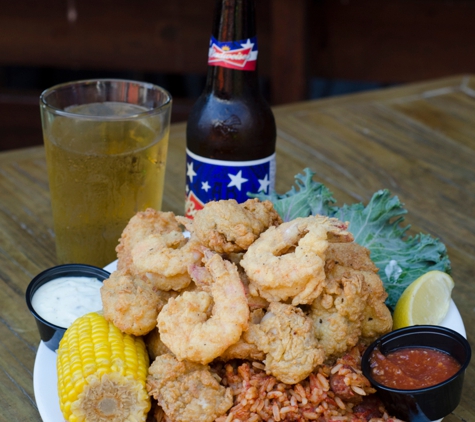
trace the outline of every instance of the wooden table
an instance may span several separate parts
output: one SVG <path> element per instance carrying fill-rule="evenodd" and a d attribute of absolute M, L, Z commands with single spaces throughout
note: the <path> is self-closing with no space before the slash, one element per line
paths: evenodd
<path fill-rule="evenodd" d="M 277 190 L 282 193 L 288 190 L 294 182 L 294 175 L 308 167 L 316 172 L 315 178 L 329 187 L 340 204 L 358 201 L 367 202 L 376 190 L 386 188 L 399 197 L 409 211 L 405 221 L 412 225 L 412 233 L 422 231 L 439 238 L 447 245 L 453 268 L 452 275 L 456 283 L 453 298 L 463 318 L 469 341 L 475 345 L 475 84 L 475 76 L 463 76 L 354 95 L 277 107 L 275 111 L 278 127 Z M 0 408 L 0 421 L 41 421 L 35 403 L 32 380 L 35 355 L 40 341 L 33 317 L 29 314 L 24 298 L 27 285 L 33 276 L 56 263 L 45 159 L 43 147 L 0 153 Z M 185 125 L 181 124 L 172 127 L 166 182 L 164 209 L 183 215 L 185 168 Z M 475 358 L 465 376 L 465 386 L 461 404 L 444 422 L 475 421 Z"/>

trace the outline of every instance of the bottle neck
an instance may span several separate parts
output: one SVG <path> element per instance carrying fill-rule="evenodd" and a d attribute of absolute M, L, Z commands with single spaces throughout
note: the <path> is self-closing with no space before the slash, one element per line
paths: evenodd
<path fill-rule="evenodd" d="M 252 41 L 256 42 L 255 12 L 255 5 L 254 0 L 217 0 L 212 34 L 217 43 L 210 43 L 210 50 L 219 52 L 222 47 L 224 51 L 236 48 L 244 48 L 244 53 L 249 53 L 242 44 L 251 45 Z M 245 94 L 249 92 L 259 93 L 259 88 L 257 68 L 257 62 L 252 60 L 257 60 L 257 46 L 254 45 L 247 62 L 250 70 L 241 69 L 242 61 L 234 68 L 234 64 L 229 65 L 218 60 L 212 65 L 209 59 L 206 87 L 206 91 L 214 94 L 224 99 Z M 232 46 L 225 43 L 244 41 Z M 235 53 L 243 54 L 242 50 Z"/>

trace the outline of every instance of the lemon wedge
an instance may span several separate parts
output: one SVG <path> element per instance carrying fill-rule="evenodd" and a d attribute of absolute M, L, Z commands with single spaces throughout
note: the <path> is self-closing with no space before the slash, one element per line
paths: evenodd
<path fill-rule="evenodd" d="M 438 325 L 446 316 L 450 305 L 451 295 L 454 285 L 453 279 L 445 272 L 434 270 L 426 273 L 417 279 L 406 288 L 397 303 L 393 315 L 393 329 L 396 329 L 408 326 L 425 324 L 434 325 Z"/>

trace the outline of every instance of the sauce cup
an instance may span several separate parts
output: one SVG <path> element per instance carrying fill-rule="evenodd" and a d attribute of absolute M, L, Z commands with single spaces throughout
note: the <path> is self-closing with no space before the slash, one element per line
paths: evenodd
<path fill-rule="evenodd" d="M 61 278 L 72 278 L 76 279 L 80 277 L 85 277 L 89 279 L 95 279 L 101 282 L 110 276 L 109 272 L 101 268 L 89 265 L 81 264 L 66 264 L 50 268 L 40 273 L 34 277 L 28 286 L 25 294 L 27 306 L 35 319 L 41 339 L 49 349 L 56 351 L 63 335 L 67 328 L 56 324 L 50 321 L 40 314 L 33 306 L 33 299 L 39 288 L 48 283 Z M 79 305 L 81 302 L 81 296 L 74 298 Z M 99 309 L 92 309 L 89 311 L 96 311 Z"/>
<path fill-rule="evenodd" d="M 451 329 L 439 326 L 425 325 L 419 325 L 399 329 L 382 336 L 368 347 L 362 357 L 362 371 L 377 391 L 389 414 L 409 422 L 424 422 L 437 421 L 451 413 L 460 403 L 465 371 L 470 361 L 471 355 L 471 348 L 468 342 L 463 336 Z M 389 387 L 378 382 L 373 378 L 370 362 L 371 353 L 378 347 L 384 356 L 393 351 L 412 347 L 434 349 L 449 354 L 459 362 L 460 368 L 454 375 L 444 381 L 432 386 L 418 389 L 406 390 Z"/>

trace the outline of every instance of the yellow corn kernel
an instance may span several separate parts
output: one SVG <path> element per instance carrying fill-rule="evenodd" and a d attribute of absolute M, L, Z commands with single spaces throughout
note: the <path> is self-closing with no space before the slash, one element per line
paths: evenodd
<path fill-rule="evenodd" d="M 106 420 L 110 422 L 122 422 L 128 420 L 145 421 L 151 405 L 145 386 L 149 363 L 148 355 L 142 338 L 123 333 L 100 314 L 93 312 L 80 317 L 67 329 L 59 346 L 57 359 L 58 389 L 61 410 L 65 419 L 70 422 L 97 422 Z"/>

